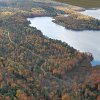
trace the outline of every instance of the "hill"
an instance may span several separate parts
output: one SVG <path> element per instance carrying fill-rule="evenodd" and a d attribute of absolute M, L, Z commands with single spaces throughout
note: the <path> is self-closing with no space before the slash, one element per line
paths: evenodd
<path fill-rule="evenodd" d="M 57 1 L 69 4 L 76 6 L 78 6 L 88 8 L 99 8 L 100 6 L 100 0 L 54 0 Z"/>
<path fill-rule="evenodd" d="M 100 68 L 99 66 L 94 68 L 93 69 L 90 62 L 94 59 L 90 53 L 86 53 L 80 52 L 75 49 L 71 47 L 66 43 L 58 40 L 51 39 L 43 35 L 42 32 L 34 27 L 29 26 L 30 22 L 26 19 L 30 17 L 41 16 L 56 16 L 58 12 L 59 14 L 63 12 L 50 6 L 51 4 L 46 5 L 46 3 L 42 3 L 38 2 L 34 3 L 34 6 L 33 6 L 29 4 L 26 6 L 26 2 L 22 3 L 17 2 L 17 3 L 10 2 L 12 3 L 5 5 L 7 3 L 4 3 L 4 7 L 1 7 L 2 9 L 0 13 L 0 100 L 97 100 L 95 99 L 100 100 Z M 24 5 L 22 6 L 19 5 Z"/>
<path fill-rule="evenodd" d="M 56 98 L 58 99 L 62 97 L 64 89 L 66 88 L 70 90 L 72 86 L 69 85 L 72 81 L 77 80 L 75 82 L 79 81 L 84 80 L 87 74 L 85 73 L 89 73 L 91 68 L 90 61 L 93 59 L 92 56 L 85 53 L 81 53 L 77 51 L 73 48 L 71 47 L 67 44 L 57 40 L 50 39 L 44 36 L 43 36 L 41 32 L 35 28 L 29 26 L 29 23 L 24 15 L 25 14 L 17 13 L 6 13 L 2 12 L 3 18 L 1 15 L 0 22 L 0 96 L 2 99 L 5 98 L 9 98 L 12 100 L 15 98 L 19 100 L 24 100 L 20 98 L 26 98 L 25 100 L 35 100 L 42 98 L 44 98 L 41 100 L 46 100 L 46 98 L 51 98 L 50 94 L 51 96 L 52 94 L 52 98 Z M 75 76 L 78 77 L 78 80 L 74 79 Z M 77 70 L 81 71 L 81 74 L 76 72 L 79 71 Z M 84 78 L 80 79 L 82 75 Z M 68 76 L 66 75 L 69 74 Z"/>

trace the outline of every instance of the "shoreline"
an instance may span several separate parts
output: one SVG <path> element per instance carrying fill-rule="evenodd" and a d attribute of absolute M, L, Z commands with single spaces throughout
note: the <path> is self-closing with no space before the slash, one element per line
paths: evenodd
<path fill-rule="evenodd" d="M 96 31 L 94 30 L 99 31 L 100 31 L 100 27 L 99 23 L 100 25 L 100 20 L 90 16 L 75 12 L 73 12 L 69 14 L 67 15 L 69 16 L 59 15 L 55 17 L 54 18 L 53 22 L 60 25 L 65 27 L 67 29 L 76 30 L 77 31 L 92 30 Z"/>
<path fill-rule="evenodd" d="M 90 62 L 92 65 L 92 67 L 94 67 L 98 65 L 99 67 L 99 64 L 92 64 L 92 63 L 96 61 L 93 57 L 93 60 Z M 83 51 L 81 51 L 77 49 L 76 48 L 77 51 L 81 52 Z M 51 37 L 46 36 L 49 38 Z M 43 35 L 45 36 L 44 33 Z M 89 52 L 84 52 L 87 53 Z M 36 18 L 35 16 L 34 18 Z M 93 56 L 93 54 L 91 55 Z M 38 15 L 38 17 L 39 17 L 39 16 Z M 45 17 L 46 17 L 46 16 L 45 15 Z M 29 20 L 28 19 L 28 21 L 29 21 Z M 40 29 L 40 31 L 41 31 L 41 30 Z M 55 40 L 55 39 L 54 38 L 54 40 Z M 67 44 L 68 44 L 68 43 L 67 42 Z M 72 45 L 72 47 L 73 47 L 73 46 Z M 91 53 L 91 52 L 90 51 L 90 53 Z"/>

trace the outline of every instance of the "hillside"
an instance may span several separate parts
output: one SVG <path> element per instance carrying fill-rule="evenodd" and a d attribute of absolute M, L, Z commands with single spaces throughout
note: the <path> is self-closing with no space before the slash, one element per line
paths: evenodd
<path fill-rule="evenodd" d="M 22 2 L 21 5 L 24 5 L 20 7 L 19 4 L 10 2 L 10 4 L 8 4 L 3 7 L 0 8 L 2 8 L 0 14 L 0 100 L 100 100 L 100 68 L 99 66 L 92 68 L 94 67 L 90 64 L 94 57 L 90 53 L 86 53 L 78 51 L 66 43 L 59 40 L 55 40 L 47 37 L 42 34 L 42 32 L 34 27 L 29 26 L 30 22 L 26 19 L 30 17 L 43 16 L 53 16 L 53 17 L 59 14 L 66 13 L 63 11 L 55 8 L 50 5 L 52 4 L 45 5 L 45 3 L 35 2 L 33 7 L 28 5 L 26 7 Z M 27 9 L 22 9 L 25 8 Z"/>
<path fill-rule="evenodd" d="M 93 59 L 91 54 L 83 53 L 77 51 L 73 48 L 71 47 L 67 44 L 57 40 L 53 40 L 43 36 L 41 32 L 35 28 L 29 26 L 29 23 L 24 16 L 19 13 L 9 14 L 8 12 L 8 15 L 4 13 L 3 19 L 1 16 L 0 23 L 0 70 L 1 74 L 0 75 L 0 98 L 3 99 L 3 98 L 8 99 L 14 100 L 14 98 L 20 100 L 36 100 L 40 99 L 43 100 L 60 99 L 67 95 L 69 98 L 73 98 L 75 96 L 76 100 L 80 100 L 79 97 L 81 97 L 80 93 L 81 92 L 77 91 L 80 96 L 76 96 L 76 94 L 73 94 L 74 85 L 76 82 L 78 87 L 79 82 L 84 82 L 91 73 L 92 68 L 90 63 Z M 97 98 L 99 94 L 98 93 L 94 91 L 96 95 L 97 96 L 92 96 L 95 98 Z M 89 98 L 91 98 L 92 97 L 90 94 Z M 97 73 L 98 77 L 99 73 Z"/>
<path fill-rule="evenodd" d="M 54 0 L 57 1 L 69 4 L 76 6 L 78 6 L 88 8 L 99 8 L 100 6 L 100 0 Z"/>

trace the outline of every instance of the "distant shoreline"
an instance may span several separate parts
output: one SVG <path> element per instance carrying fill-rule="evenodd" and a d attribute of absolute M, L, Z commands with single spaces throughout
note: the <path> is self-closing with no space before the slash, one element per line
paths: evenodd
<path fill-rule="evenodd" d="M 54 0 L 56 1 L 68 4 L 75 6 L 77 6 L 85 8 L 100 8 L 100 0 L 90 0 L 92 1 L 86 0 L 78 0 L 80 1 L 74 0 Z"/>

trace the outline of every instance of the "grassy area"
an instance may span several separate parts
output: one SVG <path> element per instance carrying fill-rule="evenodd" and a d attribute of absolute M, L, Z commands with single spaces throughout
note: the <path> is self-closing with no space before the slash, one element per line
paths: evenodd
<path fill-rule="evenodd" d="M 100 7 L 100 0 L 54 0 L 56 1 L 63 2 L 73 5 L 87 8 L 95 8 Z"/>

